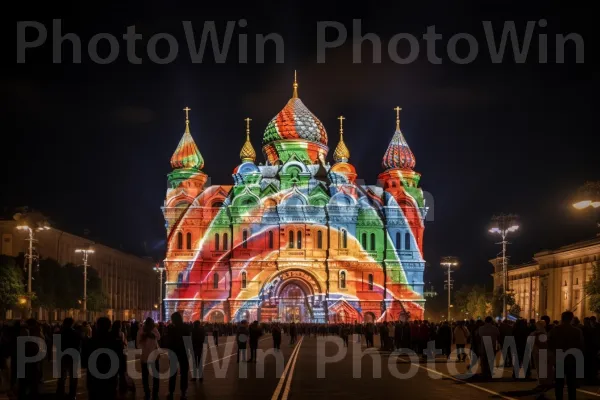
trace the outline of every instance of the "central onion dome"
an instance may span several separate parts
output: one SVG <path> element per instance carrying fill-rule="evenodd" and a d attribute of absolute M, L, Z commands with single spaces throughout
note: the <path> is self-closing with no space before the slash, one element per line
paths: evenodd
<path fill-rule="evenodd" d="M 294 154 L 296 158 L 305 163 L 312 164 L 323 161 L 328 151 L 327 145 L 328 141 L 326 130 L 321 122 L 304 104 L 298 97 L 298 82 L 295 79 L 293 96 L 286 105 L 268 124 L 263 136 L 263 151 L 271 164 L 284 163 Z"/>
<path fill-rule="evenodd" d="M 393 137 L 389 144 L 382 161 L 382 167 L 387 170 L 390 169 L 414 169 L 416 163 L 416 159 L 400 129 L 400 120 L 399 113 L 402 108 L 396 107 L 395 110 L 397 114 L 396 123 L 396 129 Z"/>

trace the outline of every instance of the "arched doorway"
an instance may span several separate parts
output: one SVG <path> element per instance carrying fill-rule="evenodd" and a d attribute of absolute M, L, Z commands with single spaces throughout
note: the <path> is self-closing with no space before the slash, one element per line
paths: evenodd
<path fill-rule="evenodd" d="M 224 321 L 224 316 L 223 312 L 219 311 L 214 311 L 210 313 L 208 319 L 210 323 L 223 323 Z"/>
<path fill-rule="evenodd" d="M 306 311 L 306 294 L 302 288 L 296 283 L 293 282 L 286 285 L 281 291 L 279 295 L 279 319 L 285 322 L 301 322 L 306 319 L 305 313 Z"/>

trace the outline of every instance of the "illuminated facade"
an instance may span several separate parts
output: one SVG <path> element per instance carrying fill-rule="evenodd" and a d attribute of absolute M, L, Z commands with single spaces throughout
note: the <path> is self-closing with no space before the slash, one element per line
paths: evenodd
<path fill-rule="evenodd" d="M 314 322 L 396 320 L 402 316 L 418 319 L 423 315 L 423 275 L 425 262 L 422 251 L 426 209 L 413 154 L 400 130 L 399 111 L 397 107 L 396 129 L 383 159 L 379 185 L 358 185 L 355 167 L 349 162 L 350 154 L 343 140 L 343 117 L 340 117 L 340 138 L 333 155 L 334 165 L 327 163 L 328 137 L 323 125 L 300 100 L 295 81 L 293 95 L 286 105 L 268 124 L 263 136 L 264 165 L 256 164 L 256 153 L 250 141 L 249 119 L 246 119 L 246 140 L 240 153 L 241 163 L 233 171 L 233 184 L 205 186 L 204 160 L 191 135 L 187 107 L 185 132 L 171 160 L 172 171 L 168 176 L 168 188 L 163 210 L 166 223 L 168 248 L 165 263 L 167 274 L 165 312 L 182 311 L 186 320 L 233 321 L 241 320 Z"/>

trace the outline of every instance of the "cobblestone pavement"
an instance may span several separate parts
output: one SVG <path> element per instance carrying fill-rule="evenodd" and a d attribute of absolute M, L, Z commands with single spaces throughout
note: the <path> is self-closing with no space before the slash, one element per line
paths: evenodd
<path fill-rule="evenodd" d="M 274 400 L 335 399 L 340 398 L 357 400 L 391 396 L 415 399 L 487 399 L 491 398 L 510 399 L 533 399 L 537 396 L 533 391 L 537 384 L 534 379 L 517 381 L 511 378 L 512 369 L 498 369 L 501 377 L 489 381 L 465 376 L 467 364 L 461 363 L 448 363 L 444 357 L 438 356 L 435 362 L 414 362 L 406 355 L 396 355 L 380 351 L 375 348 L 367 349 L 364 344 L 351 340 L 348 348 L 344 348 L 340 338 L 333 335 L 325 338 L 301 337 L 295 345 L 289 344 L 289 337 L 284 336 L 281 352 L 272 351 L 272 338 L 267 335 L 262 338 L 259 345 L 258 363 L 236 363 L 236 348 L 233 342 L 234 338 L 221 338 L 220 345 L 209 348 L 205 361 L 203 382 L 190 382 L 188 393 L 189 399 L 269 399 Z M 127 394 L 121 398 L 144 398 L 141 377 L 137 376 L 140 369 L 139 361 L 131 360 L 128 365 L 136 386 L 136 392 Z M 53 399 L 57 381 L 51 377 L 51 365 L 46 363 L 45 379 L 40 398 Z M 577 398 L 598 400 L 600 396 L 600 387 L 581 386 L 577 393 Z M 87 399 L 85 377 L 79 380 L 78 399 Z M 160 380 L 160 398 L 165 399 L 168 391 L 166 378 Z M 161 357 L 161 372 L 168 371 L 168 357 Z M 550 399 L 555 397 L 551 389 L 545 396 Z M 179 399 L 179 385 L 174 398 Z M 0 399 L 7 398 L 0 394 Z"/>

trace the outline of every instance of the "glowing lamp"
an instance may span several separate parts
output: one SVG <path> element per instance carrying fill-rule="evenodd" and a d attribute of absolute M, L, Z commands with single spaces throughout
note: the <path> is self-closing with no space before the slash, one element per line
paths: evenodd
<path fill-rule="evenodd" d="M 507 230 L 510 232 L 514 232 L 518 230 L 519 228 L 519 226 L 518 225 L 514 225 L 510 227 Z"/>
<path fill-rule="evenodd" d="M 489 229 L 489 232 L 492 233 L 501 233 L 500 229 L 496 227 Z"/>
<path fill-rule="evenodd" d="M 596 208 L 600 207 L 600 201 L 595 201 L 591 203 L 591 206 L 595 208 Z"/>
<path fill-rule="evenodd" d="M 592 201 L 590 200 L 584 200 L 573 204 L 573 207 L 580 210 L 588 207 L 588 206 L 592 205 Z M 594 202 L 596 203 L 600 203 L 600 202 Z"/>
<path fill-rule="evenodd" d="M 25 305 L 27 303 L 27 299 L 24 297 L 20 297 L 18 301 L 20 303 L 18 304 Z"/>

